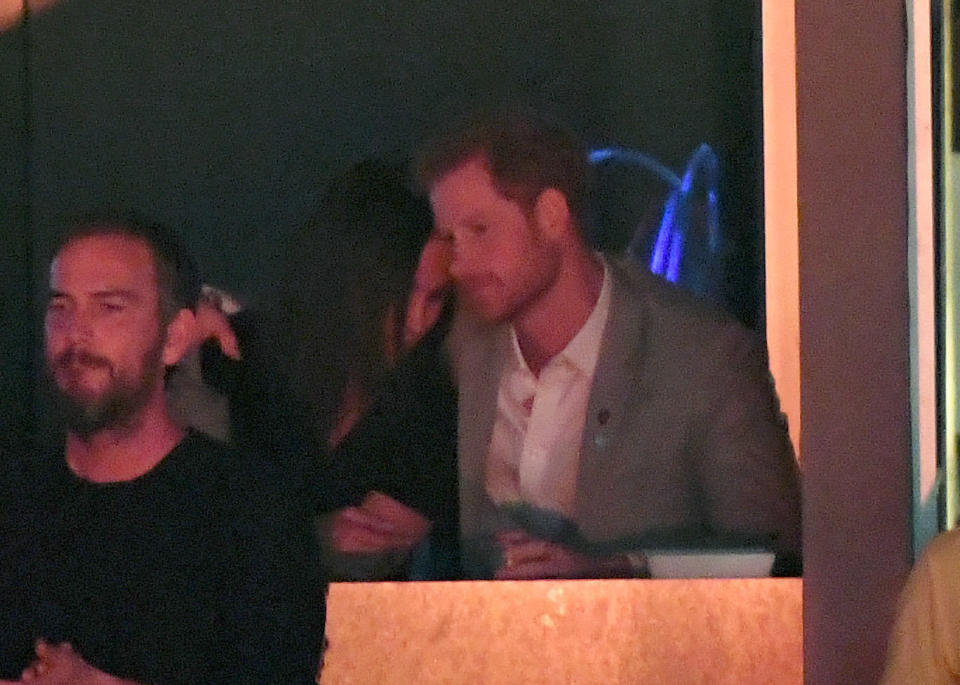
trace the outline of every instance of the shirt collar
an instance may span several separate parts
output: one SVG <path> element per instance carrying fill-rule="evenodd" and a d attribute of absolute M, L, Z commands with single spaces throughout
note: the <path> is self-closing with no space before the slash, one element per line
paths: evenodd
<path fill-rule="evenodd" d="M 604 272 L 600 294 L 591 312 L 583 326 L 564 348 L 549 363 L 553 363 L 562 359 L 576 367 L 581 372 L 592 378 L 598 360 L 601 342 L 610 307 L 612 286 L 610 271 L 606 260 L 601 256 Z M 510 333 L 513 366 L 529 370 L 519 346 L 515 329 L 511 325 Z"/>

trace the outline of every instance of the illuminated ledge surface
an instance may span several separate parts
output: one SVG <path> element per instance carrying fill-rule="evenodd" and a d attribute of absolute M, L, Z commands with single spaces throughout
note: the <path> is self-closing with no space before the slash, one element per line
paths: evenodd
<path fill-rule="evenodd" d="M 734 579 L 728 580 L 615 580 L 504 582 L 332 584 L 329 591 L 327 622 L 328 649 L 319 681 L 322 685 L 466 683 L 475 684 L 566 684 L 657 683 L 764 684 L 802 684 L 802 581 L 798 579 Z"/>

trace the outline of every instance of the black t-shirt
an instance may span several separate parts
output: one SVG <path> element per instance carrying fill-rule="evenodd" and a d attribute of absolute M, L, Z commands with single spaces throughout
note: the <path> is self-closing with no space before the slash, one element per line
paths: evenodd
<path fill-rule="evenodd" d="M 238 453 L 199 434 L 190 434 L 151 471 L 132 481 L 98 484 L 80 479 L 69 471 L 60 448 L 22 469 L 20 509 L 3 531 L 21 560 L 18 573 L 4 572 L 4 581 L 11 584 L 14 610 L 7 622 L 16 628 L 4 653 L 24 653 L 36 638 L 71 642 L 87 661 L 107 673 L 145 683 L 314 683 L 323 628 L 323 592 L 308 503 L 290 497 L 282 475 L 270 462 Z M 4 664 L 6 670 L 27 665 Z"/>

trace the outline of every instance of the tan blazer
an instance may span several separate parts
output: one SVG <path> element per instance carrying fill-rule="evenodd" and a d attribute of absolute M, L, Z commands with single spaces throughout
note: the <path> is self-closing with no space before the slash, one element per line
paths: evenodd
<path fill-rule="evenodd" d="M 630 263 L 610 262 L 613 285 L 611 306 L 589 401 L 581 449 L 575 522 L 583 539 L 618 550 L 669 546 L 761 544 L 799 563 L 800 551 L 800 506 L 799 473 L 767 365 L 766 351 L 743 325 Z M 509 342 L 508 326 L 486 326 L 462 317 L 450 341 L 459 390 L 458 450 L 464 566 L 468 577 L 486 577 L 495 570 L 488 546 L 490 534 L 506 524 L 484 492 L 484 465 L 495 417 L 498 385 Z"/>

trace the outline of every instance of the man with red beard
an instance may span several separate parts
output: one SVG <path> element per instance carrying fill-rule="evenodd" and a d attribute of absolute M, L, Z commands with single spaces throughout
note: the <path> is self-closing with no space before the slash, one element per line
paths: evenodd
<path fill-rule="evenodd" d="M 467 576 L 512 579 L 555 577 L 646 576 L 648 550 L 659 547 L 762 547 L 780 554 L 779 572 L 798 572 L 800 552 L 800 505 L 798 471 L 768 371 L 764 348 L 738 323 L 626 261 L 594 252 L 585 242 L 586 150 L 563 126 L 535 112 L 514 108 L 467 121 L 438 138 L 421 156 L 417 174 L 434 210 L 435 232 L 452 250 L 450 269 L 463 315 L 452 339 L 459 392 L 458 453 L 462 563 Z"/>
<path fill-rule="evenodd" d="M 45 324 L 45 365 L 50 385 L 67 427 L 62 449 L 26 468 L 23 496 L 32 502 L 16 532 L 21 536 L 16 585 L 7 593 L 18 634 L 3 637 L 34 648 L 34 654 L 4 670 L 22 669 L 22 679 L 37 683 L 213 683 L 314 682 L 323 625 L 323 598 L 310 514 L 305 502 L 289 501 L 281 476 L 264 460 L 249 457 L 180 427 L 169 415 L 164 396 L 164 368 L 177 362 L 192 342 L 199 278 L 191 262 L 166 230 L 128 216 L 83 220 L 64 237 L 51 264 Z"/>

